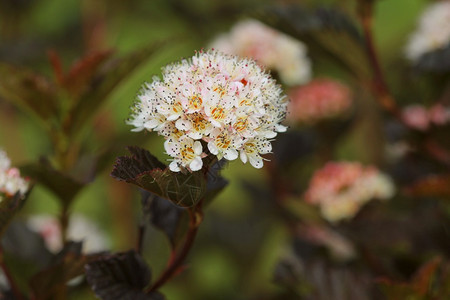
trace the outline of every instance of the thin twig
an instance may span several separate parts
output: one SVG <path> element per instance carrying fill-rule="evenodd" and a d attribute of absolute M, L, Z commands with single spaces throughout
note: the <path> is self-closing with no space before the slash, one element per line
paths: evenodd
<path fill-rule="evenodd" d="M 361 1 L 361 6 L 359 10 L 361 24 L 363 29 L 366 46 L 368 60 L 373 72 L 373 76 L 372 88 L 377 100 L 383 109 L 398 117 L 400 116 L 399 110 L 395 101 L 391 94 L 383 73 L 381 67 L 375 45 L 372 28 L 373 26 L 373 2 L 365 2 Z"/>
<path fill-rule="evenodd" d="M 174 256 L 175 258 L 170 260 L 168 265 L 165 270 L 160 276 L 158 280 L 149 288 L 145 291 L 148 293 L 155 291 L 163 285 L 179 272 L 183 269 L 183 263 L 189 252 L 192 247 L 194 241 L 198 231 L 198 228 L 201 223 L 203 219 L 203 215 L 201 211 L 201 200 L 198 205 L 193 208 L 188 208 L 189 216 L 189 226 L 183 246 L 176 256 Z"/>

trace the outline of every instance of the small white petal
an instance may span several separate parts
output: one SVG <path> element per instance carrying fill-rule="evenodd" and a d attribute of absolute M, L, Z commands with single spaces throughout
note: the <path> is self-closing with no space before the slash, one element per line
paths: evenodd
<path fill-rule="evenodd" d="M 245 164 L 248 160 L 248 157 L 245 151 L 243 150 L 241 150 L 240 153 L 240 157 L 241 161 Z"/>
<path fill-rule="evenodd" d="M 214 143 L 212 142 L 214 141 L 212 141 L 208 143 L 208 148 L 210 152 L 214 155 L 217 155 L 219 153 L 218 149 Z"/>
<path fill-rule="evenodd" d="M 259 156 L 250 156 L 249 159 L 250 164 L 254 167 L 258 169 L 262 168 L 263 166 L 263 161 L 261 157 Z"/>
<path fill-rule="evenodd" d="M 228 160 L 234 160 L 238 158 L 238 154 L 237 150 L 233 149 L 230 149 L 226 150 L 224 154 L 224 158 Z"/>
<path fill-rule="evenodd" d="M 193 146 L 194 152 L 196 155 L 200 155 L 203 151 L 203 148 L 201 142 L 197 141 L 195 141 Z"/>
<path fill-rule="evenodd" d="M 201 139 L 204 136 L 201 133 L 193 131 L 190 131 L 188 134 L 189 137 L 195 140 Z"/>
<path fill-rule="evenodd" d="M 203 165 L 203 162 L 201 158 L 200 157 L 196 157 L 190 164 L 189 166 L 192 171 L 197 171 L 201 169 Z"/>
<path fill-rule="evenodd" d="M 173 115 L 169 115 L 167 118 L 168 121 L 173 121 L 177 120 L 180 116 L 182 114 L 171 114 Z"/>
<path fill-rule="evenodd" d="M 169 166 L 170 170 L 173 172 L 180 172 L 180 169 L 177 162 L 174 161 L 170 163 Z"/>
<path fill-rule="evenodd" d="M 191 129 L 192 125 L 190 121 L 181 119 L 178 119 L 175 123 L 175 125 L 178 130 L 182 130 L 186 131 L 190 129 Z"/>

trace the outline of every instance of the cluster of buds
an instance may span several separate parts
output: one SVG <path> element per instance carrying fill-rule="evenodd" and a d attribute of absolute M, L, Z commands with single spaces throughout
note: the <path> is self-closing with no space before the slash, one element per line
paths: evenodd
<path fill-rule="evenodd" d="M 321 169 L 316 171 L 311 179 L 309 187 L 305 194 L 305 200 L 309 203 L 319 205 L 322 216 L 330 222 L 335 222 L 344 219 L 350 219 L 358 212 L 363 205 L 373 199 L 387 200 L 393 196 L 394 192 L 394 186 L 390 178 L 385 175 L 375 168 L 371 166 L 365 167 L 359 163 L 353 162 L 329 162 Z"/>
<path fill-rule="evenodd" d="M 29 188 L 29 180 L 25 179 L 20 176 L 20 172 L 17 168 L 11 167 L 11 162 L 7 155 L 5 151 L 0 150 L 0 202 L 4 196 L 11 197 L 18 193 L 23 196 L 27 192 Z"/>
<path fill-rule="evenodd" d="M 311 63 L 307 55 L 307 48 L 303 43 L 271 28 L 256 20 L 249 19 L 238 23 L 231 29 L 230 33 L 219 36 L 210 46 L 226 53 L 254 59 L 264 66 L 277 72 L 282 82 L 287 85 L 295 85 L 302 84 L 310 80 L 311 74 Z"/>
<path fill-rule="evenodd" d="M 75 241 L 83 241 L 83 251 L 86 253 L 92 253 L 104 251 L 109 248 L 105 233 L 99 229 L 97 225 L 82 215 L 78 214 L 73 214 L 70 219 L 67 232 L 67 239 Z M 51 252 L 55 253 L 59 252 L 63 248 L 60 224 L 59 224 L 58 219 L 50 215 L 34 215 L 27 220 L 27 226 L 33 231 L 42 236 L 46 246 Z"/>
<path fill-rule="evenodd" d="M 418 28 L 412 35 L 406 47 L 406 55 L 410 60 L 417 61 L 423 55 L 429 52 L 450 46 L 450 0 L 444 0 L 442 1 L 437 1 L 429 6 L 422 15 L 420 19 Z"/>
<path fill-rule="evenodd" d="M 431 125 L 440 126 L 450 123 L 450 109 L 446 107 L 441 104 L 434 104 L 431 108 L 427 108 L 421 105 L 411 105 L 404 108 L 401 113 L 401 117 L 404 123 L 410 127 L 420 131 L 425 131 L 429 129 Z"/>
<path fill-rule="evenodd" d="M 338 116 L 348 111 L 352 103 L 352 98 L 350 89 L 346 86 L 336 81 L 329 79 L 316 79 L 306 85 L 297 87 L 290 90 L 288 94 L 291 101 L 288 106 L 287 120 L 293 124 L 297 123 L 308 124 L 314 123 L 318 121 Z"/>
<path fill-rule="evenodd" d="M 264 165 L 262 155 L 271 152 L 271 140 L 280 132 L 286 131 L 286 127 L 280 125 L 286 114 L 287 100 L 280 87 L 255 61 L 212 51 L 205 52 L 201 51 L 190 59 L 166 66 L 162 71 L 163 75 L 162 81 L 155 76 L 153 82 L 144 86 L 132 110 L 132 115 L 127 123 L 135 127 L 133 131 L 149 130 L 165 137 L 165 150 L 173 159 L 169 166 L 172 171 L 178 172 L 183 168 L 193 171 L 201 170 L 203 164 L 202 158 L 210 154 L 220 159 L 234 160 L 240 157 L 245 164 L 248 160 L 254 168 L 260 168 Z"/>

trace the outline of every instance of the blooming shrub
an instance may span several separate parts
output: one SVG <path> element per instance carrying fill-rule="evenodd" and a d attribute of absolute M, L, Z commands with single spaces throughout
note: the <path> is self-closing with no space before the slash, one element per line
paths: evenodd
<path fill-rule="evenodd" d="M 271 152 L 270 139 L 275 137 L 277 133 L 285 131 L 286 127 L 279 124 L 285 117 L 287 101 L 281 89 L 272 78 L 259 67 L 254 61 L 223 54 L 216 51 L 200 52 L 191 59 L 164 67 L 162 80 L 155 78 L 153 82 L 144 86 L 133 109 L 133 113 L 128 123 L 136 128 L 132 131 L 151 130 L 165 137 L 165 150 L 173 159 L 169 169 L 178 173 L 183 167 L 195 172 L 203 167 L 202 158 L 210 154 L 220 159 L 235 160 L 239 155 L 243 163 L 248 162 L 257 169 L 263 166 L 262 155 Z M 202 142 L 207 145 L 207 150 L 202 146 Z"/>
<path fill-rule="evenodd" d="M 346 162 L 329 162 L 321 169 L 315 172 L 310 182 L 308 189 L 305 194 L 305 200 L 309 203 L 314 204 L 319 206 L 323 217 L 331 222 L 336 222 L 345 219 L 352 218 L 360 209 L 364 204 L 373 199 L 387 200 L 393 196 L 394 192 L 394 186 L 391 180 L 385 175 L 373 167 L 365 167 L 358 163 Z"/>
<path fill-rule="evenodd" d="M 310 124 L 318 121 L 335 117 L 340 115 L 348 111 L 352 103 L 352 97 L 349 88 L 339 82 L 329 79 L 315 79 L 306 85 L 293 88 L 288 92 L 290 100 L 288 107 L 287 121 L 292 124 L 298 123 Z"/>
<path fill-rule="evenodd" d="M 271 28 L 258 21 L 253 19 L 238 22 L 231 30 L 229 34 L 223 34 L 211 43 L 211 47 L 227 53 L 255 59 L 258 63 L 279 73 L 280 80 L 287 85 L 295 85 L 305 83 L 309 81 L 311 77 L 311 63 L 307 55 L 307 49 L 305 44 Z"/>

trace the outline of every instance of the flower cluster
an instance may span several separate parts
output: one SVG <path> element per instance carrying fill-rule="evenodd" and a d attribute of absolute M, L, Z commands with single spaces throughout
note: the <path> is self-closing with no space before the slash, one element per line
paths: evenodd
<path fill-rule="evenodd" d="M 450 123 L 450 108 L 445 107 L 441 104 L 436 104 L 428 109 L 421 105 L 411 105 L 404 108 L 401 113 L 401 117 L 404 123 L 410 127 L 421 131 L 425 131 L 429 129 L 432 124 L 439 126 L 444 125 L 447 123 Z"/>
<path fill-rule="evenodd" d="M 191 60 L 183 60 L 179 63 L 167 66 L 162 71 L 163 79 L 154 78 L 153 82 L 144 86 L 133 108 L 133 113 L 127 124 L 135 126 L 134 131 L 152 130 L 165 137 L 165 150 L 173 159 L 169 166 L 172 171 L 177 172 L 183 167 L 194 171 L 201 170 L 203 163 L 202 158 L 207 155 L 202 143 L 206 144 L 210 153 L 220 159 L 235 160 L 239 155 L 243 163 L 248 162 L 257 169 L 263 166 L 262 154 L 268 154 L 271 150 L 270 139 L 274 138 L 278 132 L 283 132 L 287 128 L 279 124 L 285 117 L 287 104 L 286 97 L 277 83 L 252 60 L 226 55 L 216 51 L 198 52 Z"/>
<path fill-rule="evenodd" d="M 24 195 L 28 191 L 29 185 L 29 180 L 25 179 L 20 176 L 20 171 L 16 168 L 11 167 L 11 162 L 6 153 L 6 152 L 0 149 L 0 201 L 2 200 L 2 196 L 11 197 L 18 193 Z"/>
<path fill-rule="evenodd" d="M 249 19 L 238 23 L 231 29 L 229 34 L 219 36 L 210 46 L 226 53 L 255 59 L 259 63 L 266 67 L 278 72 L 281 81 L 288 85 L 295 85 L 304 83 L 310 80 L 311 74 L 311 63 L 306 54 L 307 50 L 305 45 L 299 41 L 294 39 L 271 28 L 256 20 Z"/>
<path fill-rule="evenodd" d="M 413 33 L 406 48 L 406 56 L 413 61 L 417 61 L 423 54 L 450 46 L 450 0 L 445 0 L 443 1 L 438 1 L 430 5 L 422 15 L 419 24 L 417 31 Z"/>
<path fill-rule="evenodd" d="M 67 239 L 75 241 L 83 241 L 83 251 L 86 253 L 100 252 L 108 249 L 108 244 L 105 233 L 100 230 L 97 225 L 82 215 L 78 214 L 74 214 L 70 219 L 67 234 Z M 63 247 L 62 242 L 61 231 L 58 219 L 50 215 L 35 215 L 28 219 L 27 226 L 33 231 L 41 235 L 47 247 L 51 252 L 56 253 L 60 251 Z"/>
<path fill-rule="evenodd" d="M 364 167 L 360 163 L 350 162 L 329 162 L 321 169 L 315 172 L 312 178 L 308 189 L 305 194 L 306 201 L 312 204 L 319 205 L 323 217 L 331 222 L 335 222 L 344 219 L 348 219 L 354 216 L 364 204 L 373 199 L 388 199 L 392 197 L 394 193 L 394 185 L 388 177 L 380 172 L 374 167 Z"/>
<path fill-rule="evenodd" d="M 291 101 L 288 106 L 288 111 L 287 118 L 290 123 L 312 123 L 329 118 L 334 117 L 347 111 L 350 107 L 352 103 L 351 91 L 348 87 L 336 81 L 329 79 L 316 79 L 304 86 L 300 86 L 290 90 L 288 94 Z"/>

